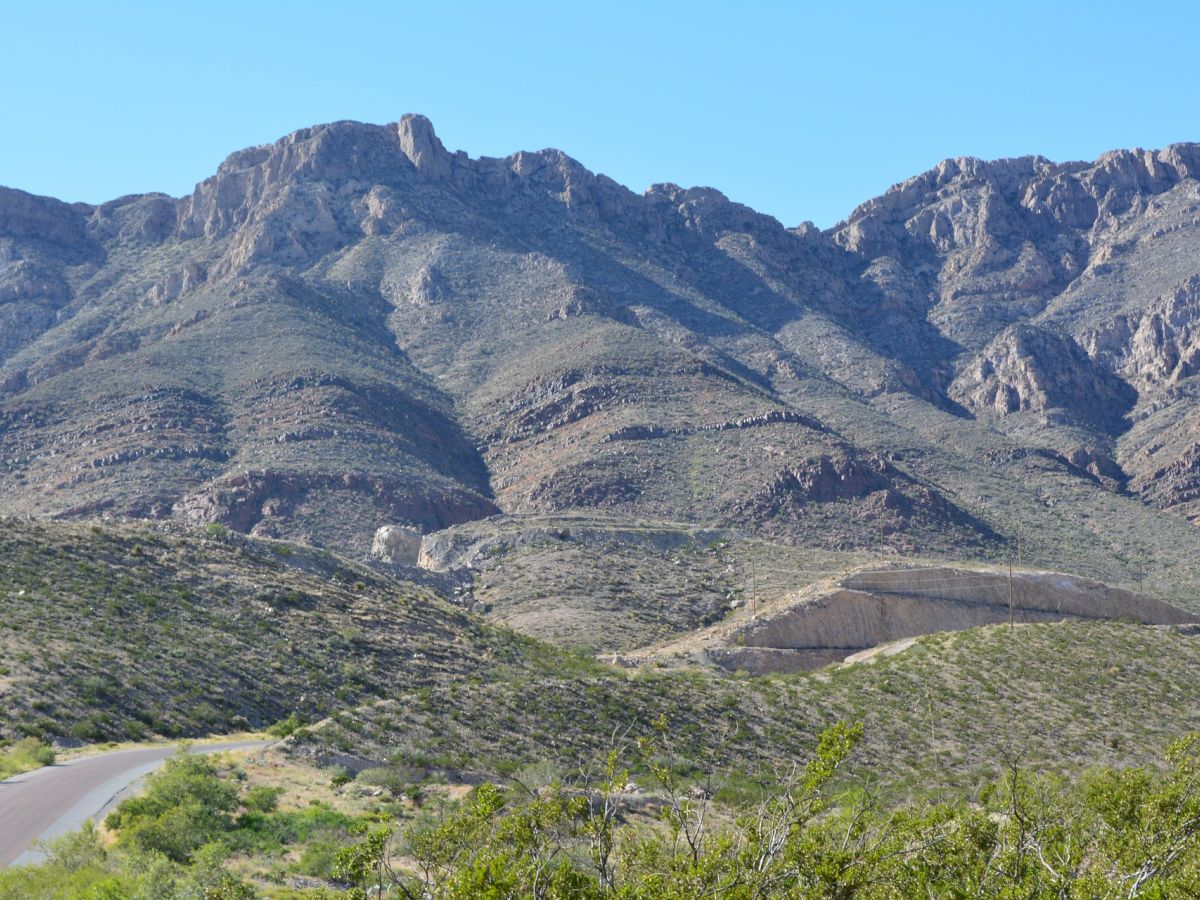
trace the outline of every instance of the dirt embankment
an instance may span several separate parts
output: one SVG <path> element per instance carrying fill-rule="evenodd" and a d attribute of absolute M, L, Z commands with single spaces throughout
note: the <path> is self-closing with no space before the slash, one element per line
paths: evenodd
<path fill-rule="evenodd" d="M 1173 625 L 1197 622 L 1197 617 L 1163 601 L 1071 575 L 1052 573 L 1014 573 L 1010 581 L 1007 573 L 935 567 L 856 572 L 825 588 L 777 603 L 755 617 L 713 632 L 693 646 L 706 660 L 726 669 L 763 673 L 814 669 L 883 643 L 940 631 L 950 631 L 1010 621 L 1019 623 L 1081 619 L 1121 620 L 1150 625 Z"/>

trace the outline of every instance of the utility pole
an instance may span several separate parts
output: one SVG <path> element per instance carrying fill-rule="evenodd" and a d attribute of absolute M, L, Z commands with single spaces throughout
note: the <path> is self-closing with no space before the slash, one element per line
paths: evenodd
<path fill-rule="evenodd" d="M 1008 567 L 1008 600 L 1010 616 L 1010 632 L 1014 630 L 1015 626 L 1014 619 L 1013 588 L 1013 583 L 1012 560 L 1010 555 Z"/>
<path fill-rule="evenodd" d="M 931 748 L 935 742 L 935 737 L 933 707 L 931 689 L 927 680 L 925 687 L 926 687 L 926 695 Z"/>
<path fill-rule="evenodd" d="M 884 523 L 881 518 L 880 525 L 880 541 L 879 548 L 880 546 L 879 560 L 881 567 L 884 565 Z"/>

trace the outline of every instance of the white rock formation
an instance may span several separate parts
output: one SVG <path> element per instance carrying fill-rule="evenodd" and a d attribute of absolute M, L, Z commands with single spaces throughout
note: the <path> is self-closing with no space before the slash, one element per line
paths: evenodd
<path fill-rule="evenodd" d="M 421 548 L 421 535 L 419 531 L 408 527 L 396 525 L 388 525 L 379 528 L 375 534 L 371 550 L 372 557 L 385 562 L 416 566 Z"/>

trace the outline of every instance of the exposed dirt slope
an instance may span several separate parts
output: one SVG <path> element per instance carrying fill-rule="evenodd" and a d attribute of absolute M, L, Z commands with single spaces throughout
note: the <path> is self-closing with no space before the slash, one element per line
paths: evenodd
<path fill-rule="evenodd" d="M 753 612 L 746 610 L 728 622 L 662 647 L 654 654 L 658 657 L 686 652 L 726 669 L 761 673 L 815 669 L 887 642 L 936 632 L 957 630 L 1010 621 L 1021 623 L 1087 619 L 1133 622 L 1150 625 L 1177 625 L 1200 621 L 1194 613 L 1160 600 L 1079 577 L 1057 573 L 1015 572 L 1010 580 L 1006 572 L 930 567 L 859 571 L 782 598 Z M 1200 606 L 1194 598 L 1188 606 Z"/>

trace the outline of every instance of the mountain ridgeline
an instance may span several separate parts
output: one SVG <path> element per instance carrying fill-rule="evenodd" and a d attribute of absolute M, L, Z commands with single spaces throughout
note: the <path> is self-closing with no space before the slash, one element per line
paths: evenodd
<path fill-rule="evenodd" d="M 180 520 L 364 554 L 378 525 L 403 522 L 428 532 L 489 517 L 578 514 L 733 528 L 776 541 L 841 551 L 878 546 L 940 556 L 1003 557 L 1022 526 L 1027 559 L 1105 572 L 1161 594 L 1195 588 L 1189 560 L 1200 550 L 1200 144 L 1109 153 L 1093 163 L 1053 163 L 1042 158 L 948 160 L 859 207 L 833 229 L 789 228 L 710 189 L 655 185 L 640 196 L 556 150 L 475 159 L 445 150 L 426 118 L 410 115 L 390 126 L 334 122 L 233 154 L 188 197 L 130 196 L 92 207 L 0 189 L 0 513 Z"/>

